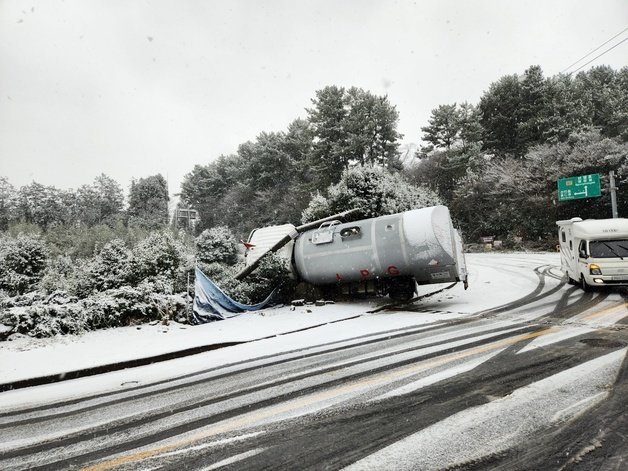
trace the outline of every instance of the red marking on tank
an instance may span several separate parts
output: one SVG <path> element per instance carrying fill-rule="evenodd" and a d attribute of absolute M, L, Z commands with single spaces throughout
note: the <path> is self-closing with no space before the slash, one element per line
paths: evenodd
<path fill-rule="evenodd" d="M 387 268 L 387 273 L 394 276 L 397 275 L 401 274 L 400 273 L 399 269 L 396 266 L 392 265 Z"/>
<path fill-rule="evenodd" d="M 337 282 L 343 281 L 342 280 L 342 276 L 341 278 L 340 274 L 336 273 L 336 278 Z"/>
<path fill-rule="evenodd" d="M 360 270 L 360 274 L 362 278 L 364 278 L 368 277 L 370 273 L 369 270 L 365 269 L 361 269 L 363 270 Z"/>

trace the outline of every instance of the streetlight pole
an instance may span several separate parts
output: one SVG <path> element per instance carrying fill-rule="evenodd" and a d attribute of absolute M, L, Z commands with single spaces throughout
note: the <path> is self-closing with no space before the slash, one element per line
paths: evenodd
<path fill-rule="evenodd" d="M 612 218 L 618 218 L 617 205 L 616 189 L 615 182 L 615 178 L 614 171 L 609 171 L 609 186 L 611 198 Z"/>

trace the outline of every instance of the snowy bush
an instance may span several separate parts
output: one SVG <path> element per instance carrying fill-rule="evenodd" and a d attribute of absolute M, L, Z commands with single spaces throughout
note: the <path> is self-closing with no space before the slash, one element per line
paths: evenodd
<path fill-rule="evenodd" d="M 403 179 L 400 174 L 392 174 L 384 169 L 377 167 L 357 167 L 344 172 L 340 181 L 336 184 L 329 187 L 327 199 L 319 195 L 314 197 L 302 214 L 302 223 L 308 222 L 350 209 L 360 208 L 359 212 L 351 216 L 354 219 L 370 218 L 415 209 L 442 204 L 440 198 L 432 191 L 425 187 L 414 186 Z"/>
<path fill-rule="evenodd" d="M 225 226 L 220 226 L 204 230 L 195 240 L 197 251 L 197 261 L 204 263 L 212 263 L 217 262 L 232 265 L 237 262 L 238 246 L 236 239 L 230 230 Z"/>
<path fill-rule="evenodd" d="M 238 266 L 235 267 L 216 262 L 210 263 L 198 262 L 197 267 L 208 277 L 217 284 L 221 286 L 225 283 L 227 279 L 233 278 L 237 273 Z"/>
<path fill-rule="evenodd" d="M 185 253 L 185 248 L 182 242 L 176 238 L 169 232 L 153 232 L 146 238 L 140 242 L 132 251 L 131 272 L 131 278 L 136 283 L 149 279 L 153 279 L 160 276 L 165 277 L 173 282 L 179 277 L 180 271 L 186 260 Z"/>
<path fill-rule="evenodd" d="M 106 243 L 97 255 L 92 258 L 86 268 L 86 275 L 88 276 L 90 285 L 93 290 L 100 291 L 120 287 L 128 283 L 131 277 L 131 252 L 127 248 L 124 242 L 118 238 Z"/>
<path fill-rule="evenodd" d="M 308 206 L 304 210 L 301 215 L 301 219 L 302 223 L 306 223 L 318 220 L 324 218 L 333 214 L 330 209 L 330 202 L 324 196 L 317 192 L 312 198 Z"/>
<path fill-rule="evenodd" d="M 142 320 L 147 321 L 158 318 L 153 314 L 157 311 L 153 309 L 144 292 L 140 289 L 128 286 L 125 286 L 120 288 L 112 289 L 102 293 L 97 293 L 84 300 L 83 304 L 88 315 L 90 328 L 94 329 L 115 327 L 124 325 L 130 321 L 139 322 Z"/>
<path fill-rule="evenodd" d="M 170 318 L 186 314 L 186 302 L 183 297 L 170 294 L 163 294 L 158 292 L 160 287 L 152 283 L 142 283 L 136 287 L 125 286 L 120 288 L 109 290 L 101 293 L 97 293 L 83 301 L 90 328 L 95 329 L 114 327 Z"/>
<path fill-rule="evenodd" d="M 224 291 L 229 296 L 236 301 L 246 304 L 254 304 L 262 301 L 276 288 L 281 287 L 282 293 L 290 290 L 293 285 L 293 281 L 290 277 L 290 272 L 287 260 L 276 254 L 269 254 L 262 259 L 258 268 L 242 281 L 236 280 L 235 275 L 243 268 L 243 264 L 232 266 L 219 263 L 198 263 L 199 269 Z"/>
<path fill-rule="evenodd" d="M 59 291 L 76 292 L 78 280 L 82 278 L 82 273 L 79 268 L 79 264 L 74 262 L 69 256 L 59 256 L 50 260 L 39 283 L 39 287 L 40 291 L 46 294 L 50 294 Z"/>
<path fill-rule="evenodd" d="M 61 291 L 56 292 L 46 297 L 40 295 L 29 299 L 23 296 L 3 301 L 4 307 L 0 316 L 0 323 L 11 328 L 15 332 L 39 338 L 67 334 L 77 334 L 90 330 L 130 325 L 150 321 L 186 317 L 186 300 L 181 296 L 159 293 L 163 287 L 155 283 L 142 283 L 136 287 L 127 286 L 96 293 L 82 300 Z"/>
<path fill-rule="evenodd" d="M 78 269 L 82 274 L 78 281 L 76 293 L 84 297 L 92 293 L 128 286 L 134 286 L 147 280 L 153 282 L 155 287 L 167 286 L 167 288 L 158 288 L 160 292 L 171 292 L 185 289 L 185 273 L 191 269 L 193 262 L 192 254 L 186 254 L 185 248 L 181 242 L 169 233 L 155 232 L 140 242 L 133 250 L 129 250 L 121 239 L 116 239 L 106 244 L 97 254 Z"/>
<path fill-rule="evenodd" d="M 33 303 L 33 298 L 27 300 L 23 296 L 14 298 L 13 302 L 8 303 L 9 306 L 0 317 L 0 323 L 12 327 L 11 331 L 39 338 L 67 334 L 77 334 L 88 330 L 87 316 L 83 306 L 73 297 L 64 292 L 57 292 L 43 300 L 39 295 Z M 30 302 L 26 306 L 25 302 Z"/>
<path fill-rule="evenodd" d="M 266 298 L 275 288 L 279 288 L 274 298 L 274 302 L 285 302 L 292 296 L 292 292 L 295 286 L 295 281 L 291 278 L 291 274 L 288 261 L 284 258 L 277 254 L 269 254 L 261 260 L 257 269 L 251 274 L 247 280 L 248 288 L 248 296 L 255 302 L 259 302 Z"/>
<path fill-rule="evenodd" d="M 7 297 L 3 298 L 3 306 L 7 308 L 18 307 L 22 307 L 29 306 L 33 304 L 38 302 L 42 302 L 46 299 L 46 295 L 40 292 L 34 291 L 31 292 L 11 297 Z"/>
<path fill-rule="evenodd" d="M 120 239 L 115 239 L 107 243 L 94 255 L 90 258 L 73 260 L 67 256 L 59 256 L 51 260 L 39 285 L 40 289 L 45 293 L 51 293 L 58 290 L 63 290 L 84 298 L 95 292 L 120 287 L 131 282 L 132 273 L 131 268 L 131 251 L 127 249 L 124 242 Z"/>
<path fill-rule="evenodd" d="M 14 222 L 10 225 L 4 235 L 10 236 L 16 238 L 21 234 L 25 234 L 37 237 L 40 237 L 44 234 L 40 226 L 34 223 L 31 223 L 20 220 L 21 221 Z"/>
<path fill-rule="evenodd" d="M 155 232 L 142 240 L 130 251 L 122 239 L 114 239 L 106 243 L 92 257 L 74 260 L 68 256 L 57 256 L 47 264 L 45 246 L 36 236 L 0 237 L 0 323 L 15 332 L 37 337 L 79 333 L 89 330 L 167 319 L 185 319 L 187 315 L 187 297 L 173 293 L 185 289 L 187 274 L 194 267 L 194 252 L 185 246 L 181 238 L 168 232 Z"/>
<path fill-rule="evenodd" d="M 43 275 L 47 260 L 47 250 L 45 244 L 36 236 L 21 234 L 14 238 L 5 236 L 0 238 L 0 289 L 4 289 L 11 294 L 21 294 L 31 289 L 33 285 L 39 281 Z"/>
<path fill-rule="evenodd" d="M 107 243 L 119 236 L 112 227 L 105 225 L 97 225 L 92 227 L 63 225 L 51 228 L 45 233 L 45 238 L 51 249 L 52 255 L 67 255 L 73 258 L 85 258 L 90 257 Z"/>

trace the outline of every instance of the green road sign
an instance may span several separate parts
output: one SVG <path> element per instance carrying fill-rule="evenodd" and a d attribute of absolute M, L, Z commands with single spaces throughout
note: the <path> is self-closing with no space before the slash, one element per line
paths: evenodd
<path fill-rule="evenodd" d="M 595 197 L 601 197 L 600 178 L 599 174 L 591 174 L 580 176 L 570 177 L 558 180 L 558 201 L 564 201 Z"/>

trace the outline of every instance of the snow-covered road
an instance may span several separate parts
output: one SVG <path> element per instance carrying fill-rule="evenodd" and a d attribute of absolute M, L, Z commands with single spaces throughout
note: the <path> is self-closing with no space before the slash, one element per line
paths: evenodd
<path fill-rule="evenodd" d="M 260 312 L 244 314 L 226 321 L 193 327 L 177 324 L 119 328 L 90 332 L 80 336 L 64 336 L 42 339 L 21 339 L 11 342 L 0 342 L 0 384 L 51 375 L 64 375 L 69 372 L 107 364 L 160 355 L 179 350 L 215 344 L 242 342 L 251 343 L 247 347 L 214 352 L 192 359 L 189 365 L 185 362 L 177 362 L 176 369 L 183 372 L 193 371 L 210 363 L 218 365 L 229 360 L 253 358 L 261 354 L 319 342 L 320 338 L 338 339 L 357 333 L 368 333 L 463 317 L 502 305 L 526 295 L 538 287 L 539 278 L 530 267 L 558 263 L 558 254 L 527 254 L 523 265 L 517 256 L 494 254 L 468 254 L 470 288 L 466 292 L 461 285 L 423 301 L 411 312 L 402 311 L 371 315 L 366 313 L 387 300 L 361 301 L 331 305 L 300 307 L 293 311 L 288 307 L 271 308 Z M 134 371 L 133 381 L 138 381 L 138 373 L 147 379 L 169 378 L 173 371 L 166 371 L 161 364 L 158 368 L 148 368 Z M 317 330 L 299 337 L 289 336 L 269 342 L 258 340 L 318 326 Z M 438 285 L 420 287 L 420 294 L 434 291 Z M 355 322 L 337 322 L 357 316 L 364 318 Z M 112 382 L 117 388 L 118 378 Z"/>
<path fill-rule="evenodd" d="M 625 406 L 628 390 L 626 293 L 620 290 L 586 293 L 563 282 L 556 254 L 469 254 L 470 290 L 457 287 L 426 299 L 411 309 L 367 314 L 377 303 L 336 304 L 319 307 L 273 309 L 205 326 L 183 329 L 178 326 L 131 328 L 36 343 L 2 345 L 0 353 L 3 382 L 73 370 L 106 363 L 109 351 L 117 361 L 211 343 L 241 341 L 238 345 L 132 369 L 0 393 L 0 468 L 5 469 L 218 469 L 485 469 L 569 469 L 579 464 L 620 470 L 628 459 Z"/>

